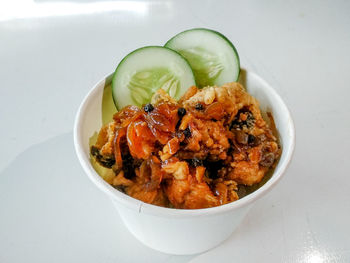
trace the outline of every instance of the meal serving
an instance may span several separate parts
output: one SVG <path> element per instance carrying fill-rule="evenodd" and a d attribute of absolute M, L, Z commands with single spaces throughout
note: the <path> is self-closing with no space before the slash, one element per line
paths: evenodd
<path fill-rule="evenodd" d="M 139 49 L 126 56 L 118 66 L 113 77 L 112 92 L 114 101 L 119 111 L 115 113 L 112 120 L 101 128 L 96 141 L 91 147 L 92 160 L 109 171 L 113 175 L 106 180 L 117 189 L 135 198 L 147 203 L 170 208 L 193 209 L 214 207 L 238 200 L 241 196 L 239 192 L 240 188 L 254 186 L 261 182 L 277 163 L 281 153 L 271 113 L 261 113 L 258 101 L 246 91 L 242 85 L 237 82 L 239 74 L 239 58 L 236 50 L 226 38 L 217 32 L 205 29 L 193 29 L 178 34 L 163 47 L 147 47 Z"/>

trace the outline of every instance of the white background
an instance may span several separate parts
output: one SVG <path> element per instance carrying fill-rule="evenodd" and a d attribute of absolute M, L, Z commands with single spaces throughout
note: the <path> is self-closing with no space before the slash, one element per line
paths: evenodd
<path fill-rule="evenodd" d="M 8 0 L 0 3 L 0 263 L 17 262 L 196 262 L 350 262 L 350 64 L 350 2 L 344 1 L 135 1 Z M 240 55 L 242 66 L 254 71 L 263 77 L 277 90 L 291 110 L 296 125 L 297 145 L 293 160 L 284 178 L 273 191 L 257 202 L 240 227 L 224 244 L 202 255 L 186 256 L 171 256 L 154 251 L 142 245 L 126 230 L 108 198 L 88 180 L 78 162 L 73 149 L 72 129 L 75 114 L 82 99 L 97 81 L 114 70 L 118 63 L 128 52 L 145 45 L 162 45 L 176 33 L 193 27 L 207 27 L 220 31 L 232 40 Z"/>

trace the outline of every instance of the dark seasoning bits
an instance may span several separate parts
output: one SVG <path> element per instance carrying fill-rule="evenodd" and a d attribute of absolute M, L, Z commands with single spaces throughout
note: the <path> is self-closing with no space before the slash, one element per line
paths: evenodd
<path fill-rule="evenodd" d="M 146 104 L 144 107 L 144 111 L 147 112 L 152 112 L 154 109 L 153 105 L 149 103 L 150 104 Z"/>
<path fill-rule="evenodd" d="M 249 134 L 248 137 L 248 145 L 251 146 L 255 146 L 259 145 L 260 142 L 258 138 L 255 136 L 251 134 Z"/>
<path fill-rule="evenodd" d="M 202 104 L 201 103 L 197 103 L 195 106 L 195 109 L 198 110 L 203 110 L 204 108 Z"/>
<path fill-rule="evenodd" d="M 187 138 L 191 136 L 191 131 L 189 127 L 187 127 L 183 132 L 183 133 L 185 136 Z"/>
<path fill-rule="evenodd" d="M 179 117 L 179 118 L 178 122 L 176 126 L 177 130 L 180 125 L 182 120 L 182 118 L 186 115 L 186 111 L 187 112 L 185 108 L 180 107 L 180 109 L 179 107 L 177 113 Z"/>
<path fill-rule="evenodd" d="M 111 156 L 105 156 L 101 155 L 99 149 L 94 146 L 92 146 L 91 149 L 91 154 L 96 158 L 97 162 L 101 164 L 103 166 L 107 168 L 111 168 L 115 163 L 115 159 Z"/>
<path fill-rule="evenodd" d="M 240 129 L 249 128 L 253 126 L 254 126 L 255 120 L 254 116 L 253 115 L 251 112 L 245 109 L 241 109 L 236 115 L 235 119 L 232 121 L 230 129 Z M 245 116 L 245 119 L 242 119 L 242 116 Z"/>
<path fill-rule="evenodd" d="M 190 159 L 189 164 L 190 162 L 190 165 L 194 167 L 203 166 L 203 160 L 201 160 L 197 158 L 192 158 L 194 159 Z"/>
<path fill-rule="evenodd" d="M 185 114 L 186 116 L 186 109 L 181 107 L 178 109 L 178 115 L 180 118 L 184 116 Z"/>

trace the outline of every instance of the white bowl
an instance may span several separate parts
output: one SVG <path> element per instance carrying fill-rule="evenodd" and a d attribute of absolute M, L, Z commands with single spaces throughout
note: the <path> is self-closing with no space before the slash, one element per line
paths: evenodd
<path fill-rule="evenodd" d="M 101 178 L 96 172 L 90 162 L 89 147 L 89 139 L 94 133 L 99 131 L 102 125 L 102 98 L 104 87 L 110 83 L 111 75 L 107 76 L 96 84 L 83 100 L 77 113 L 74 130 L 74 142 L 77 155 L 84 170 L 93 183 L 110 197 L 125 224 L 131 233 L 144 244 L 156 250 L 167 253 L 180 255 L 200 253 L 213 248 L 229 237 L 241 222 L 255 201 L 270 190 L 279 181 L 286 169 L 291 159 L 295 143 L 295 133 L 292 118 L 288 109 L 282 100 L 270 85 L 257 75 L 253 73 L 243 71 L 244 84 L 250 94 L 257 98 L 263 111 L 267 110 L 272 112 L 279 134 L 282 147 L 282 155 L 272 176 L 264 185 L 254 192 L 237 201 L 224 205 L 212 208 L 192 210 L 185 210 L 160 207 L 148 204 L 133 198 L 115 189 Z"/>

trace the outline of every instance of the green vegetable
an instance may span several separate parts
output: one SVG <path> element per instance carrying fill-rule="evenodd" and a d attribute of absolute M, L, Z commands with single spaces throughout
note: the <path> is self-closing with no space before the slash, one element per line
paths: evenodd
<path fill-rule="evenodd" d="M 151 46 L 147 46 L 136 50 L 127 55 L 119 64 L 114 74 L 112 82 L 112 93 L 114 102 L 117 108 L 120 109 L 128 105 L 134 105 L 141 106 L 146 103 L 150 102 L 152 95 L 160 88 L 164 89 L 169 95 L 178 100 L 190 86 L 196 85 L 193 73 L 191 68 L 187 61 L 181 55 L 174 51 L 165 47 Z"/>
<path fill-rule="evenodd" d="M 222 34 L 212 30 L 200 28 L 187 30 L 178 34 L 168 41 L 165 46 L 178 52 L 187 59 L 194 73 L 197 84 L 201 87 L 216 85 L 220 86 L 228 82 L 237 81 L 240 73 L 240 63 L 238 54 L 233 44 Z"/>

